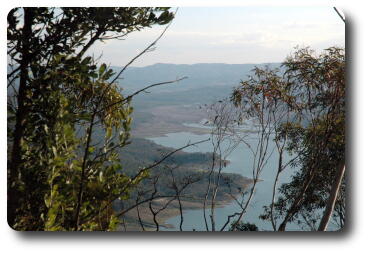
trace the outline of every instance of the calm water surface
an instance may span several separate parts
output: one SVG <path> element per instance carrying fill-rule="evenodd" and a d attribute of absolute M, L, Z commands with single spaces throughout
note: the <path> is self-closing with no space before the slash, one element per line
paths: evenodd
<path fill-rule="evenodd" d="M 270 222 L 259 219 L 259 215 L 263 213 L 263 206 L 271 204 L 273 183 L 277 171 L 277 150 L 271 154 L 269 161 L 261 172 L 260 177 L 261 181 L 257 183 L 256 190 L 251 203 L 243 220 L 244 221 L 256 224 L 260 230 L 272 230 L 272 226 Z M 252 171 L 251 166 L 253 161 L 251 152 L 245 145 L 241 144 L 226 158 L 230 163 L 227 167 L 223 169 L 223 173 L 236 173 L 252 179 Z M 190 142 L 192 143 L 209 138 L 210 134 L 198 135 L 186 132 L 169 133 L 164 137 L 149 138 L 154 142 L 161 145 L 174 148 L 179 148 L 184 146 Z M 202 231 L 206 230 L 202 208 L 195 210 L 184 210 L 184 217 L 183 230 L 193 231 L 192 230 Z M 215 208 L 216 226 L 216 230 L 219 230 L 227 220 L 227 216 L 235 212 L 239 212 L 239 206 L 234 201 L 223 207 Z M 213 147 L 210 141 L 196 146 L 187 147 L 184 151 L 191 152 L 212 152 Z M 289 182 L 294 169 L 288 168 L 283 171 L 279 177 L 279 184 Z M 162 228 L 162 230 L 169 230 L 178 231 L 180 223 L 180 215 L 167 220 L 166 223 L 173 225 L 175 227 L 171 229 Z M 256 147 L 256 135 L 251 133 L 248 142 L 252 147 Z M 302 230 L 299 226 L 290 222 L 286 230 Z M 270 151 L 276 145 L 272 142 Z M 210 214 L 210 209 L 207 209 L 206 214 Z M 210 225 L 210 219 L 208 216 L 207 221 Z M 283 161 L 286 161 L 291 158 L 287 158 Z"/>

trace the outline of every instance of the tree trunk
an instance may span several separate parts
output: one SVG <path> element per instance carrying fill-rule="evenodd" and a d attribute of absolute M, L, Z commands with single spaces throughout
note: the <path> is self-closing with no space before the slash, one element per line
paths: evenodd
<path fill-rule="evenodd" d="M 18 208 L 19 196 L 18 187 L 16 184 L 16 180 L 20 172 L 21 158 L 22 154 L 21 147 L 21 140 L 23 139 L 25 126 L 25 121 L 27 113 L 27 109 L 25 104 L 27 83 L 28 79 L 28 66 L 31 60 L 30 53 L 30 40 L 32 33 L 32 27 L 34 12 L 32 8 L 24 8 L 24 25 L 22 29 L 21 49 L 22 57 L 20 64 L 20 74 L 18 95 L 17 100 L 18 108 L 16 114 L 16 119 L 15 128 L 13 134 L 13 142 L 11 156 L 8 167 L 9 172 L 8 175 L 8 200 L 7 215 L 8 223 L 12 228 L 14 224 L 16 216 L 16 209 Z"/>
<path fill-rule="evenodd" d="M 318 231 L 326 231 L 328 224 L 329 220 L 333 213 L 338 194 L 342 181 L 345 171 L 345 166 L 342 162 L 342 164 L 338 169 L 337 175 L 333 185 L 331 189 L 330 196 L 326 206 L 324 214 L 322 218 L 319 226 Z"/>

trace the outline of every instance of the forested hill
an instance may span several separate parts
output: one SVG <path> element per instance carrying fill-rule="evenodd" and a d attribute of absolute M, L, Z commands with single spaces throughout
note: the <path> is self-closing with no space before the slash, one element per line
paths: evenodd
<path fill-rule="evenodd" d="M 199 152 L 191 153 L 179 151 L 168 158 L 158 166 L 152 169 L 151 176 L 158 174 L 161 174 L 161 178 L 166 179 L 166 181 L 159 182 L 160 188 L 164 193 L 170 192 L 167 186 L 171 183 L 170 177 L 167 171 L 168 167 L 174 169 L 174 174 L 175 178 L 180 179 L 185 176 L 192 175 L 200 176 L 201 178 L 206 176 L 210 169 L 212 161 L 212 153 L 201 153 Z M 167 154 L 173 151 L 174 149 L 155 144 L 154 142 L 145 139 L 133 138 L 132 143 L 123 148 L 119 153 L 119 156 L 123 166 L 123 172 L 127 174 L 134 175 L 141 168 L 149 166 L 153 164 Z M 249 183 L 249 179 L 237 174 L 227 173 L 222 173 L 222 177 L 223 181 L 220 182 L 220 187 L 218 195 L 220 201 L 227 197 L 227 193 L 233 191 L 247 183 Z M 201 194 L 205 193 L 206 181 L 201 181 L 191 186 L 190 194 L 197 199 L 202 199 Z M 232 186 L 231 191 L 224 181 L 231 181 L 233 185 Z"/>
<path fill-rule="evenodd" d="M 119 152 L 119 156 L 124 166 L 124 170 L 128 170 L 130 173 L 134 173 L 140 168 L 148 166 L 161 159 L 165 155 L 173 151 L 175 149 L 162 146 L 155 143 L 146 139 L 138 138 L 133 138 L 130 144 L 125 147 Z M 190 153 L 179 151 L 174 154 L 168 158 L 164 161 L 163 165 L 180 165 L 187 168 L 191 168 L 203 169 L 207 168 L 210 163 L 212 159 L 212 153 Z"/>

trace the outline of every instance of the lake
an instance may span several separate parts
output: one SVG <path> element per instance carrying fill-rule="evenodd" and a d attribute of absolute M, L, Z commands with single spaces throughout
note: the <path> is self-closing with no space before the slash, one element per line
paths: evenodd
<path fill-rule="evenodd" d="M 275 151 L 270 154 L 270 159 L 262 171 L 259 178 L 263 181 L 257 182 L 255 193 L 246 213 L 243 217 L 243 221 L 256 224 L 259 229 L 265 231 L 273 230 L 270 222 L 259 219 L 259 215 L 263 213 L 263 207 L 271 203 L 274 178 L 277 172 L 277 159 L 278 153 Z M 223 170 L 224 173 L 236 173 L 252 179 L 251 162 L 253 157 L 250 151 L 244 144 L 239 144 L 226 159 L 231 162 Z M 186 132 L 179 132 L 177 133 L 170 133 L 163 137 L 148 138 L 152 141 L 160 145 L 173 148 L 180 148 L 187 144 L 210 138 L 210 134 L 199 135 Z M 184 217 L 183 230 L 190 231 L 194 230 L 199 231 L 206 231 L 202 208 L 192 210 L 184 210 Z M 219 230 L 227 220 L 227 216 L 235 212 L 239 212 L 239 207 L 235 201 L 234 201 L 223 207 L 219 207 L 215 209 L 216 225 L 216 230 Z M 190 152 L 212 152 L 213 148 L 211 142 L 206 142 L 197 145 L 188 147 L 183 151 Z M 278 185 L 289 182 L 295 169 L 289 167 L 282 172 L 279 177 Z M 180 215 L 167 220 L 166 223 L 173 225 L 174 228 L 163 228 L 160 230 L 175 231 L 179 231 L 180 219 Z M 254 148 L 257 143 L 257 135 L 250 133 L 247 139 L 249 144 Z M 288 223 L 286 230 L 291 231 L 299 231 L 303 229 L 295 223 Z M 211 228 L 209 215 L 211 209 L 207 209 L 206 213 L 208 217 L 207 220 L 209 228 Z M 197 124 L 190 124 L 191 127 L 209 128 L 210 127 Z M 336 230 L 336 226 L 330 223 L 328 230 Z M 292 157 L 285 155 L 284 162 Z M 270 146 L 270 150 L 275 146 L 274 141 Z M 316 213 L 321 213 L 321 211 L 316 211 Z"/>

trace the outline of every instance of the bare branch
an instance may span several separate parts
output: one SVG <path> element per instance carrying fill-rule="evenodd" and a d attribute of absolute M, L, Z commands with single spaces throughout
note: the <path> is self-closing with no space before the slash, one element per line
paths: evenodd
<path fill-rule="evenodd" d="M 150 51 L 157 43 L 162 37 L 168 29 L 172 23 L 172 21 L 168 23 L 168 24 L 159 36 L 150 44 L 142 51 L 128 62 L 116 76 L 110 83 L 110 85 L 116 81 L 118 79 L 119 79 L 123 72 L 137 59 L 144 54 Z M 174 15 L 176 14 L 177 10 L 176 11 Z"/>
<path fill-rule="evenodd" d="M 123 99 L 113 103 L 99 110 L 98 113 L 99 113 L 115 105 L 122 103 L 124 103 L 130 100 L 135 96 L 153 87 L 162 85 L 174 83 L 179 82 L 185 79 L 187 79 L 187 77 L 183 77 L 175 80 L 163 82 L 152 84 L 141 89 L 128 96 Z"/>
<path fill-rule="evenodd" d="M 345 19 L 342 15 L 337 9 L 338 8 L 334 7 L 333 8 L 335 11 L 339 16 L 344 23 L 345 23 Z"/>
<path fill-rule="evenodd" d="M 205 139 L 197 142 L 192 143 L 188 143 L 188 144 L 173 151 L 167 154 L 158 161 L 152 164 L 151 165 L 141 169 L 136 175 L 131 178 L 127 184 L 119 193 L 109 200 L 105 206 L 101 211 L 103 211 L 108 208 L 109 205 L 116 199 L 120 196 L 124 194 L 134 181 L 138 179 L 143 173 L 159 165 L 174 154 L 188 147 L 193 146 L 209 141 L 209 139 Z M 84 217 L 84 221 L 91 219 L 92 219 L 96 216 L 95 212 L 92 211 L 92 212 Z M 132 206 L 132 207 L 124 211 L 126 212 L 136 207 L 137 206 Z M 138 205 L 143 204 L 141 203 L 147 202 L 147 200 L 143 202 L 139 202 Z M 163 197 L 174 197 L 172 196 L 160 196 Z M 123 212 L 119 214 L 123 214 L 125 212 Z"/>

